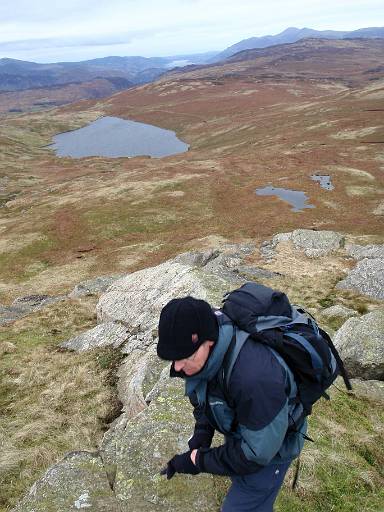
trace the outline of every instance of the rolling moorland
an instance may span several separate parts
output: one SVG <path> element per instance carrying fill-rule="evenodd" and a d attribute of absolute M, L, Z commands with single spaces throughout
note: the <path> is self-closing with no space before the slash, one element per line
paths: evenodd
<path fill-rule="evenodd" d="M 244 50 L 254 49 L 295 42 L 305 38 L 335 39 L 360 38 L 384 38 L 384 28 L 372 27 L 351 31 L 334 31 L 330 30 L 320 31 L 308 28 L 290 27 L 278 34 L 251 38 L 240 41 L 221 52 L 210 52 L 198 54 L 146 58 L 137 56 L 121 57 L 112 56 L 79 62 L 63 62 L 43 64 L 6 58 L 0 59 L 0 113 L 34 111 L 63 105 L 84 99 L 96 99 L 109 96 L 119 91 L 142 83 L 151 82 L 172 68 L 189 64 L 202 64 L 222 61 Z"/>
<path fill-rule="evenodd" d="M 22 112 L 42 109 L 74 102 L 83 99 L 92 99 L 109 96 L 118 91 L 129 88 L 135 85 L 152 81 L 173 67 L 185 62 L 201 63 L 207 61 L 216 52 L 209 52 L 204 54 L 146 58 L 142 57 L 108 57 L 79 62 L 48 63 L 44 64 L 5 58 L 0 59 L 0 112 Z"/>
<path fill-rule="evenodd" d="M 55 109 L 23 114 L 9 114 L 0 119 L 0 304 L 7 305 L 20 296 L 68 294 L 78 282 L 101 275 L 124 274 L 154 265 L 185 251 L 202 249 L 219 241 L 260 243 L 276 233 L 302 228 L 343 231 L 361 243 L 383 243 L 384 188 L 383 183 L 384 40 L 329 40 L 307 39 L 297 43 L 241 52 L 226 62 L 190 68 L 165 75 L 161 79 L 97 100 L 87 100 Z M 1 404 L 6 413 L 0 423 L 0 432 L 7 457 L 1 465 L 3 483 L 9 490 L 0 503 L 4 510 L 15 502 L 44 469 L 66 451 L 95 444 L 118 408 L 114 394 L 116 355 L 109 352 L 69 355 L 57 348 L 59 342 L 96 324 L 94 296 L 60 302 L 0 329 L 0 341 L 11 341 L 18 349 L 2 358 L 1 369 L 7 377 L 1 385 Z M 78 128 L 104 115 L 136 120 L 174 130 L 180 139 L 190 144 L 189 152 L 165 158 L 57 158 L 48 147 L 54 134 Z M 255 189 L 269 185 L 303 191 L 315 207 L 296 212 L 278 198 L 256 196 Z M 306 292 L 305 299 L 314 310 L 327 302 L 327 291 L 317 287 Z M 76 375 L 81 393 L 72 393 L 65 403 L 59 390 Z M 322 189 L 310 176 L 316 174 L 331 175 L 334 190 Z M 355 296 L 346 294 L 345 300 L 363 310 L 368 306 Z M 370 410 L 360 403 L 361 413 L 369 416 Z M 95 375 L 91 386 L 88 382 L 88 373 Z M 42 389 L 51 400 L 41 400 Z"/>

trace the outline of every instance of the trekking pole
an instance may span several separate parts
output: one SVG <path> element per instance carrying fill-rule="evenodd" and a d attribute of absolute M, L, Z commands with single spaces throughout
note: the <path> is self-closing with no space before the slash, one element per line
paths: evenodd
<path fill-rule="evenodd" d="M 292 490 L 295 490 L 298 482 L 300 467 L 301 465 L 300 460 L 300 455 L 297 459 L 295 471 L 293 480 L 292 485 Z"/>

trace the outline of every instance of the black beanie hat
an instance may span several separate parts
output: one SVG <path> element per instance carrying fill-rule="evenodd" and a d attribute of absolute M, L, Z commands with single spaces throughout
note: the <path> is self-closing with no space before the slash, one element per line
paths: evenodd
<path fill-rule="evenodd" d="M 200 346 L 204 341 L 208 340 L 217 341 L 219 332 L 217 320 L 210 305 L 205 301 L 188 296 L 183 298 L 173 299 L 162 309 L 159 322 L 159 339 L 157 347 L 157 354 L 162 359 L 171 361 L 184 359 L 191 356 Z M 192 339 L 193 334 L 197 335 Z"/>

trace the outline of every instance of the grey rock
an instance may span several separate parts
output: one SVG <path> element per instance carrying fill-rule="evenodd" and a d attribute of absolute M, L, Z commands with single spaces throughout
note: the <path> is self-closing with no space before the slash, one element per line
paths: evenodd
<path fill-rule="evenodd" d="M 163 393 L 168 383 L 170 371 L 170 364 L 167 364 L 163 369 L 160 375 L 158 380 L 154 386 L 150 391 L 144 398 L 145 402 L 149 405 L 149 404 Z"/>
<path fill-rule="evenodd" d="M 211 260 L 215 259 L 220 254 L 219 250 L 210 249 L 206 251 L 200 252 L 188 252 L 177 256 L 173 261 L 186 265 L 190 266 L 203 267 Z"/>
<path fill-rule="evenodd" d="M 365 258 L 375 258 L 384 259 L 384 245 L 366 245 L 366 246 L 350 244 L 346 246 L 346 251 L 348 255 L 357 260 L 361 260 Z"/>
<path fill-rule="evenodd" d="M 71 298 L 75 298 L 84 296 L 95 295 L 99 294 L 106 291 L 113 282 L 124 277 L 123 273 L 118 275 L 106 276 L 100 276 L 93 279 L 84 281 L 76 285 L 72 292 L 68 296 Z"/>
<path fill-rule="evenodd" d="M 190 407 L 183 395 L 183 383 L 177 379 L 168 379 L 168 384 L 162 394 L 153 400 L 147 408 L 123 426 L 116 428 L 113 439 L 106 439 L 102 447 L 105 459 L 109 458 L 114 461 L 114 491 L 122 511 L 149 512 L 157 512 L 168 510 L 179 512 L 186 510 L 204 512 L 210 512 L 220 509 L 214 490 L 215 477 L 207 474 L 199 475 L 197 484 L 196 478 L 188 475 L 176 475 L 170 482 L 158 474 L 174 454 L 188 450 L 187 442 L 192 432 L 193 420 Z"/>
<path fill-rule="evenodd" d="M 278 277 L 282 277 L 281 273 L 271 271 L 258 267 L 249 266 L 245 265 L 239 265 L 235 270 L 237 274 L 247 280 L 256 278 L 265 279 L 270 279 Z"/>
<path fill-rule="evenodd" d="M 40 306 L 45 303 L 51 303 L 53 298 L 47 295 L 32 295 L 26 296 L 16 298 L 12 303 L 12 306 L 14 307 L 27 308 L 25 309 L 34 308 Z"/>
<path fill-rule="evenodd" d="M 353 388 L 353 392 L 358 396 L 364 397 L 372 401 L 382 402 L 384 403 L 384 381 L 374 380 L 351 379 L 351 383 Z"/>
<path fill-rule="evenodd" d="M 210 272 L 235 284 L 240 284 L 245 280 L 240 274 L 240 270 L 245 256 L 251 253 L 255 250 L 255 245 L 253 244 L 240 244 L 242 245 L 226 244 L 222 245 L 220 249 L 212 249 L 201 252 L 190 252 L 177 256 L 173 261 L 189 266 L 194 267 L 204 268 L 205 271 Z M 254 269 L 254 275 L 257 275 L 257 269 Z"/>
<path fill-rule="evenodd" d="M 126 355 L 130 355 L 133 352 L 137 350 L 145 352 L 150 346 L 154 344 L 157 335 L 157 331 L 155 328 L 153 331 L 151 330 L 143 332 L 139 332 L 132 334 L 128 337 L 127 341 L 121 349 L 121 352 Z"/>
<path fill-rule="evenodd" d="M 373 259 L 366 258 L 358 262 L 357 266 L 348 273 L 347 277 L 338 283 L 337 283 L 336 288 L 353 290 L 376 299 L 384 299 L 384 259 L 372 258 Z"/>
<path fill-rule="evenodd" d="M 286 242 L 291 240 L 292 232 L 282 233 L 274 235 L 272 239 L 264 241 L 260 246 L 259 250 L 262 257 L 268 261 L 273 259 L 275 256 L 275 250 L 280 242 Z"/>
<path fill-rule="evenodd" d="M 334 339 L 334 343 L 338 350 L 351 377 L 356 377 L 364 379 L 384 380 L 384 309 L 379 309 L 357 318 L 349 318 L 337 332 Z"/>
<path fill-rule="evenodd" d="M 66 296 L 62 296 L 34 295 L 19 297 L 14 300 L 10 306 L 0 305 L 0 325 L 6 325 L 20 318 L 22 318 L 49 305 L 66 299 Z"/>
<path fill-rule="evenodd" d="M 164 366 L 169 366 L 169 364 L 159 359 L 153 346 L 148 351 L 144 352 L 136 351 L 126 358 L 120 367 L 118 373 L 118 395 L 123 405 L 123 410 L 128 420 L 133 417 L 147 407 L 147 402 L 146 397 L 153 389 L 156 385 L 159 379 Z"/>
<path fill-rule="evenodd" d="M 303 249 L 306 255 L 313 258 L 326 256 L 335 252 L 344 246 L 345 238 L 339 233 L 332 231 L 316 231 L 305 229 L 299 229 L 292 232 L 291 240 L 296 249 Z"/>
<path fill-rule="evenodd" d="M 208 284 L 209 277 L 200 269 L 172 261 L 168 261 L 160 265 L 133 273 L 115 282 L 101 298 L 97 306 L 98 319 L 102 322 L 113 321 L 122 323 L 127 326 L 131 333 L 149 331 L 156 328 L 159 315 L 162 308 L 172 298 L 190 295 L 210 301 L 210 296 Z M 227 286 L 225 282 L 216 276 L 214 285 L 217 290 L 222 283 L 222 294 L 226 291 Z"/>
<path fill-rule="evenodd" d="M 342 305 L 335 305 L 328 308 L 321 310 L 320 314 L 325 318 L 332 320 L 346 320 L 351 317 L 358 316 L 358 314 L 355 310 L 346 307 Z"/>
<path fill-rule="evenodd" d="M 121 324 L 112 322 L 106 322 L 95 327 L 67 341 L 60 344 L 60 347 L 79 352 L 81 352 L 98 347 L 112 346 L 115 348 L 119 347 L 130 338 L 126 327 Z"/>
<path fill-rule="evenodd" d="M 100 512 L 120 512 L 119 504 L 109 484 L 101 457 L 97 453 L 83 452 L 72 452 L 61 461 L 50 468 L 41 479 L 34 484 L 29 493 L 13 510 L 13 512 L 67 512 L 83 509 Z"/>
<path fill-rule="evenodd" d="M 220 253 L 216 258 L 209 261 L 206 265 L 204 270 L 213 274 L 221 278 L 234 285 L 241 285 L 246 279 L 246 277 L 242 275 L 242 270 L 251 276 L 251 270 L 252 268 L 254 278 L 257 274 L 259 278 L 263 272 L 261 270 L 258 274 L 258 269 L 244 264 L 244 257 L 252 253 L 255 249 L 255 244 L 244 244 L 236 246 L 236 245 L 229 244 L 221 248 L 222 249 Z M 262 277 L 265 277 L 267 270 Z"/>
<path fill-rule="evenodd" d="M 28 313 L 24 311 L 20 311 L 19 309 L 0 305 L 0 326 L 2 325 L 6 325 L 13 322 L 14 321 L 27 315 Z"/>
<path fill-rule="evenodd" d="M 10 178 L 7 176 L 3 176 L 1 177 L 0 178 L 0 192 L 3 192 L 6 188 L 9 182 L 10 182 Z"/>
<path fill-rule="evenodd" d="M 260 247 L 260 253 L 265 259 L 270 260 L 275 257 L 275 250 L 280 243 L 291 242 L 296 249 L 303 250 L 307 257 L 316 258 L 326 256 L 335 252 L 344 246 L 345 238 L 339 233 L 332 231 L 318 231 L 306 229 L 299 229 L 292 232 L 282 233 L 274 235 L 273 238 L 262 243 Z"/>

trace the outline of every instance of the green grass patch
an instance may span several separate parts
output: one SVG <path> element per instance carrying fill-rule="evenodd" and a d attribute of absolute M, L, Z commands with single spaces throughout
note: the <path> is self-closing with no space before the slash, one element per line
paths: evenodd
<path fill-rule="evenodd" d="M 382 405 L 341 391 L 333 391 L 331 402 L 321 401 L 316 405 L 315 410 L 309 421 L 309 435 L 315 440 L 314 444 L 307 442 L 302 455 L 302 467 L 296 492 L 289 488 L 290 480 L 288 477 L 286 485 L 277 501 L 276 512 L 314 512 L 378 512 L 384 509 L 384 480 L 383 476 L 384 458 L 384 434 L 382 427 L 384 420 L 384 413 Z"/>
<path fill-rule="evenodd" d="M 53 240 L 45 236 L 43 239 L 39 239 L 32 242 L 15 251 L 11 251 L 0 254 L 0 275 L 7 281 L 12 280 L 16 282 L 21 282 L 33 276 L 50 265 L 49 261 L 46 257 L 46 253 L 53 248 L 55 244 Z"/>

